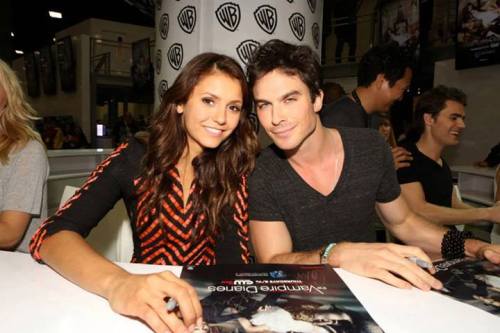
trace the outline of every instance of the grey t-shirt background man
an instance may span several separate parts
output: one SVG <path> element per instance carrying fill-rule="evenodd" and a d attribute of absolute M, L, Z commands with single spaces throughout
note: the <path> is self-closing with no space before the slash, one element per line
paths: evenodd
<path fill-rule="evenodd" d="M 372 128 L 377 129 L 380 121 L 378 114 L 389 112 L 390 108 L 397 100 L 401 100 L 404 93 L 410 85 L 413 74 L 410 63 L 401 48 L 395 43 L 377 45 L 367 51 L 363 56 L 359 64 L 357 77 L 359 85 L 351 93 L 333 103 L 324 106 L 321 111 L 321 120 L 323 125 L 328 128 L 345 127 Z M 403 148 L 396 147 L 392 149 L 394 162 L 396 169 L 408 166 L 408 162 L 411 158 L 411 154 Z"/>

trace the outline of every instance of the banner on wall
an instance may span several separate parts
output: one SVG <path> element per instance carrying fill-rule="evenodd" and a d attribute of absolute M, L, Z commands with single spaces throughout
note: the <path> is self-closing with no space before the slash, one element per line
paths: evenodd
<path fill-rule="evenodd" d="M 319 60 L 321 53 L 322 0 L 255 0 L 251 1 L 243 0 L 201 0 L 181 1 L 157 0 L 156 5 L 156 49 L 154 54 L 155 82 L 157 98 L 156 103 L 160 101 L 162 95 L 173 82 L 184 65 L 195 56 L 203 52 L 216 52 L 226 54 L 234 58 L 245 68 L 255 50 L 262 44 L 271 39 L 280 39 L 290 43 L 308 45 L 317 53 Z"/>
<path fill-rule="evenodd" d="M 132 65 L 131 72 L 133 84 L 134 88 L 138 90 L 149 89 L 153 84 L 153 74 L 150 53 L 150 42 L 149 37 L 132 43 Z"/>
<path fill-rule="evenodd" d="M 461 69 L 500 63 L 500 1 L 494 0 L 458 0 L 457 9 L 456 69 Z"/>
<path fill-rule="evenodd" d="M 381 9 L 381 40 L 385 43 L 392 41 L 396 42 L 402 47 L 408 50 L 408 53 L 414 55 L 419 49 L 419 0 L 399 0 L 397 1 L 391 1 L 384 4 Z"/>

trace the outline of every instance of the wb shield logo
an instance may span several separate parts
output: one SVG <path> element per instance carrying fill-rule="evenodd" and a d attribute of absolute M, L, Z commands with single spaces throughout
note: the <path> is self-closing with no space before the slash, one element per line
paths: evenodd
<path fill-rule="evenodd" d="M 234 3 L 229 2 L 221 5 L 216 11 L 216 16 L 220 24 L 226 29 L 233 32 L 238 28 L 241 18 L 241 14 L 239 5 Z"/>
<path fill-rule="evenodd" d="M 263 5 L 258 7 L 254 13 L 254 16 L 258 24 L 263 30 L 269 34 L 273 33 L 277 25 L 277 13 L 276 9 L 268 5 Z"/>
<path fill-rule="evenodd" d="M 158 49 L 156 53 L 155 65 L 156 69 L 156 73 L 159 75 L 161 71 L 162 58 L 162 54 L 161 49 Z"/>
<path fill-rule="evenodd" d="M 318 49 L 320 40 L 319 25 L 316 23 L 315 22 L 312 26 L 312 32 L 313 42 L 316 49 Z"/>
<path fill-rule="evenodd" d="M 239 57 L 242 62 L 246 65 L 248 64 L 254 52 L 260 45 L 257 41 L 248 39 L 250 40 L 246 40 L 239 44 L 236 50 Z"/>
<path fill-rule="evenodd" d="M 161 80 L 158 87 L 158 93 L 160 100 L 162 99 L 164 95 L 168 88 L 168 82 L 165 80 Z"/>
<path fill-rule="evenodd" d="M 169 25 L 169 18 L 168 14 L 163 14 L 160 19 L 159 29 L 161 38 L 164 40 L 166 39 L 168 35 Z"/>
<path fill-rule="evenodd" d="M 189 34 L 191 34 L 195 26 L 196 22 L 196 11 L 195 7 L 191 6 L 187 6 L 182 9 L 177 18 L 178 20 L 179 25 L 183 31 Z"/>
<path fill-rule="evenodd" d="M 179 70 L 182 64 L 183 60 L 183 49 L 182 45 L 178 43 L 174 43 L 169 49 L 167 53 L 167 57 L 170 64 L 173 69 Z"/>
<path fill-rule="evenodd" d="M 248 116 L 250 123 L 251 123 L 254 130 L 258 135 L 260 127 L 260 126 L 257 115 L 256 114 L 254 111 L 251 111 Z"/>
<path fill-rule="evenodd" d="M 286 277 L 286 273 L 284 271 L 278 270 L 276 271 L 271 271 L 269 274 L 271 278 L 277 279 L 284 278 Z"/>
<path fill-rule="evenodd" d="M 307 0 L 307 2 L 311 11 L 313 12 L 311 13 L 314 13 L 316 8 L 317 1 L 315 0 Z"/>
<path fill-rule="evenodd" d="M 292 31 L 296 38 L 300 41 L 302 41 L 305 34 L 305 19 L 303 15 L 299 13 L 295 13 L 290 16 L 289 21 L 290 27 Z"/>

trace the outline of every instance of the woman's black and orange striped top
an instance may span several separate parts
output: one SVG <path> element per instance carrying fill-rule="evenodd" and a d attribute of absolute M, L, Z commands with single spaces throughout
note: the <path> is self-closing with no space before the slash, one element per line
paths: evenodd
<path fill-rule="evenodd" d="M 145 214 L 138 214 L 144 197 L 137 195 L 138 177 L 140 170 L 140 162 L 145 152 L 145 146 L 137 140 L 133 139 L 119 147 L 97 167 L 84 184 L 54 215 L 46 220 L 32 238 L 30 248 L 32 255 L 36 260 L 41 261 L 39 250 L 44 239 L 62 230 L 74 231 L 85 237 L 118 201 L 123 198 L 130 218 L 133 235 L 134 251 L 132 262 L 152 264 L 187 265 L 226 263 L 249 263 L 248 240 L 248 225 L 246 177 L 242 177 L 241 187 L 237 194 L 237 199 L 232 211 L 232 218 L 225 229 L 216 236 L 209 236 L 207 230 L 200 228 L 198 237 L 193 237 L 194 227 L 202 223 L 203 216 L 197 216 L 193 213 L 191 195 L 185 207 L 182 198 L 182 187 L 177 169 L 167 170 L 172 178 L 172 188 L 163 201 L 161 211 L 152 218 Z M 191 192 L 197 190 L 192 187 Z"/>

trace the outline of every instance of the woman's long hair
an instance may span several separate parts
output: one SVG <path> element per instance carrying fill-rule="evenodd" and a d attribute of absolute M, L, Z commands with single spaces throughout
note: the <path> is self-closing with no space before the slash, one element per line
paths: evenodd
<path fill-rule="evenodd" d="M 390 127 L 389 136 L 390 137 L 386 138 L 387 143 L 392 147 L 390 148 L 394 148 L 397 146 L 397 142 L 395 136 L 393 128 L 392 123 L 388 114 L 382 114 L 384 115 L 380 115 L 381 120 L 378 126 L 380 132 L 380 127 L 384 125 Z"/>
<path fill-rule="evenodd" d="M 194 88 L 203 77 L 217 71 L 221 72 L 239 81 L 243 97 L 243 106 L 239 124 L 230 136 L 214 149 L 205 148 L 203 152 L 192 161 L 195 175 L 193 182 L 196 190 L 192 193 L 193 207 L 195 216 L 204 216 L 204 224 L 196 227 L 198 229 L 208 226 L 209 233 L 214 234 L 222 224 L 222 220 L 236 201 L 237 192 L 241 186 L 242 176 L 248 175 L 253 169 L 258 145 L 256 136 L 249 118 L 250 108 L 250 99 L 245 75 L 238 63 L 228 56 L 212 53 L 204 53 L 192 59 L 181 72 L 171 87 L 164 93 L 159 110 L 153 115 L 149 130 L 150 134 L 139 187 L 139 194 L 144 195 L 140 214 L 158 214 L 163 200 L 171 189 L 173 180 L 168 171 L 172 169 L 181 157 L 187 145 L 187 135 L 182 120 L 182 115 L 176 111 L 176 106 L 186 104 Z"/>
<path fill-rule="evenodd" d="M 14 150 L 21 149 L 31 140 L 36 140 L 42 143 L 40 136 L 33 128 L 33 121 L 37 119 L 35 110 L 29 104 L 26 99 L 18 79 L 13 70 L 4 61 L 0 60 L 0 87 L 5 91 L 6 99 L 6 105 L 0 112 L 0 163 L 7 164 L 9 159 L 9 154 Z"/>

